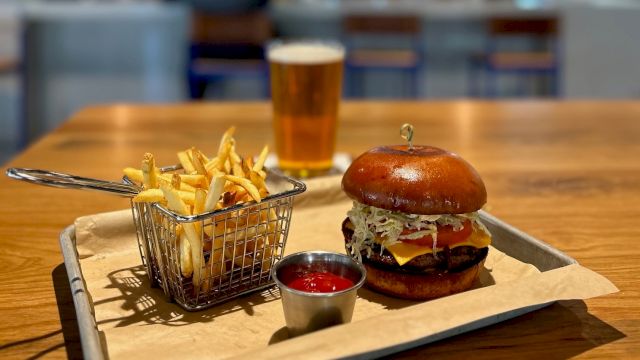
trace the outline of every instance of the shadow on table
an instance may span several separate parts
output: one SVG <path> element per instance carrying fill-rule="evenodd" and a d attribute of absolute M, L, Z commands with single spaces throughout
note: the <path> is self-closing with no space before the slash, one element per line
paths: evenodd
<path fill-rule="evenodd" d="M 40 358 L 59 348 L 66 348 L 67 357 L 70 359 L 82 359 L 82 353 L 79 332 L 71 290 L 66 270 L 64 264 L 59 264 L 51 273 L 61 325 L 61 329 L 53 331 L 37 336 L 1 345 L 0 351 L 16 348 L 23 346 L 27 346 L 30 352 L 36 352 L 29 359 Z M 55 344 L 51 346 L 47 343 L 47 339 L 58 336 L 63 335 L 64 342 Z M 42 341 L 46 341 L 44 343 L 38 343 Z"/>
<path fill-rule="evenodd" d="M 117 321 L 116 327 L 126 326 L 137 323 L 156 324 L 161 324 L 169 326 L 183 326 L 195 322 L 206 322 L 213 321 L 216 317 L 236 311 L 243 311 L 252 316 L 254 306 L 281 298 L 276 287 L 261 292 L 243 296 L 203 311 L 189 312 L 172 303 L 168 303 L 161 289 L 150 287 L 144 266 L 137 266 L 127 269 L 120 270 L 109 275 L 111 282 L 110 287 L 117 288 L 122 295 L 115 297 L 95 302 L 92 306 L 104 305 L 110 302 L 121 302 L 120 309 L 127 314 L 122 317 L 98 322 L 98 325 Z M 38 358 L 61 347 L 65 347 L 69 359 L 83 359 L 76 313 L 67 272 L 64 264 L 60 264 L 52 272 L 52 276 L 62 329 L 34 337 L 1 345 L 0 350 L 27 345 L 31 348 L 35 347 L 34 343 L 62 333 L 64 342 L 39 351 L 33 358 Z"/>
<path fill-rule="evenodd" d="M 107 306 L 113 310 L 116 305 L 123 316 L 118 318 L 114 318 L 98 321 L 98 325 L 115 322 L 115 327 L 122 327 L 134 324 L 159 324 L 169 326 L 183 326 L 198 322 L 212 322 L 216 317 L 237 311 L 244 311 L 251 316 L 254 312 L 253 308 L 258 305 L 279 299 L 280 295 L 276 288 L 272 288 L 259 292 L 240 297 L 205 310 L 194 312 L 186 311 L 176 304 L 168 302 L 162 290 L 151 286 L 144 266 L 141 265 L 112 272 L 108 276 L 111 283 L 106 287 L 118 289 L 120 295 L 102 300 L 94 301 L 93 306 Z"/>
<path fill-rule="evenodd" d="M 454 359 L 477 356 L 477 350 L 491 350 L 491 357 L 495 359 L 519 357 L 517 358 L 567 359 L 602 345 L 610 343 L 625 337 L 626 335 L 598 318 L 588 313 L 586 304 L 580 300 L 569 300 L 557 302 L 545 308 L 523 315 L 519 317 L 431 344 L 425 347 L 408 350 L 394 355 L 394 358 L 404 359 L 413 358 L 423 358 Z"/>
<path fill-rule="evenodd" d="M 78 324 L 69 281 L 68 275 L 64 264 L 59 264 L 52 272 L 52 280 L 53 280 L 59 314 L 61 322 L 63 337 L 68 359 L 82 359 L 82 352 Z"/>

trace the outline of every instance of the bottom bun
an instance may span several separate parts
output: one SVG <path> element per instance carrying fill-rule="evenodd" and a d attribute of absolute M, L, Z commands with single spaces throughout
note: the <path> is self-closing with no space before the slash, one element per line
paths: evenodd
<path fill-rule="evenodd" d="M 486 252 L 485 255 L 480 261 L 465 269 L 460 271 L 429 274 L 421 274 L 397 272 L 387 269 L 381 269 L 363 259 L 363 263 L 367 271 L 366 285 L 373 290 L 387 294 L 396 297 L 415 300 L 426 300 L 445 296 L 461 292 L 469 289 L 477 278 L 486 258 Z"/>

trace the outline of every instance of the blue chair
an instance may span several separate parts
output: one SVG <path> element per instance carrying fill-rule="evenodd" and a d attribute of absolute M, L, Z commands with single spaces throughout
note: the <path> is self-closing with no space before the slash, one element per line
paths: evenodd
<path fill-rule="evenodd" d="M 235 78 L 251 78 L 258 79 L 261 88 L 260 92 L 264 98 L 269 96 L 268 66 L 265 60 L 264 45 L 272 36 L 272 25 L 267 15 L 261 11 L 244 13 L 228 14 L 212 14 L 195 12 L 192 17 L 192 40 L 188 71 L 189 90 L 191 99 L 201 99 L 211 85 L 222 85 L 225 81 Z"/>
<path fill-rule="evenodd" d="M 519 79 L 518 96 L 528 95 L 526 89 L 530 79 L 548 80 L 547 91 L 541 94 L 556 97 L 560 95 L 559 83 L 560 61 L 558 48 L 560 43 L 557 37 L 558 29 L 558 21 L 554 18 L 518 18 L 514 19 L 496 18 L 488 21 L 488 36 L 484 53 L 474 55 L 470 62 L 470 74 L 468 88 L 470 97 L 496 97 L 505 95 L 499 89 L 499 80 L 502 75 L 508 75 Z"/>
<path fill-rule="evenodd" d="M 345 60 L 346 74 L 346 95 L 350 97 L 365 97 L 364 78 L 367 72 L 393 72 L 405 76 L 409 83 L 405 96 L 415 98 L 420 94 L 420 84 L 425 62 L 422 32 L 422 19 L 416 16 L 401 16 L 381 15 L 377 16 L 359 15 L 353 15 L 343 18 L 343 41 L 346 46 L 346 56 Z"/>

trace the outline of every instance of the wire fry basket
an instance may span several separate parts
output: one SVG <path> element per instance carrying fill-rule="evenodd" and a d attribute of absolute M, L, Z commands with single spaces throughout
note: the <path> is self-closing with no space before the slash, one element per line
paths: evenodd
<path fill-rule="evenodd" d="M 306 191 L 305 183 L 270 171 L 266 179 L 268 188 L 273 192 L 259 203 L 252 202 L 240 204 L 198 215 L 184 216 L 176 214 L 157 203 L 131 203 L 132 214 L 136 229 L 138 248 L 152 286 L 160 286 L 169 301 L 174 301 L 187 311 L 197 311 L 248 293 L 261 290 L 274 285 L 270 269 L 283 255 L 288 235 L 294 196 Z M 124 196 L 134 197 L 140 189 L 135 183 L 125 176 L 122 184 L 33 169 L 7 169 L 7 176 L 29 182 L 57 187 L 89 189 L 109 192 Z M 184 226 L 194 226 L 200 238 L 201 249 L 190 248 L 191 244 L 182 235 Z M 182 258 L 191 254 L 194 269 L 186 269 Z M 177 170 L 177 166 L 161 168 L 162 173 Z M 193 261 L 199 255 L 201 261 Z"/>
<path fill-rule="evenodd" d="M 247 203 L 195 216 L 180 216 L 157 204 L 131 202 L 133 217 L 136 225 L 138 242 L 142 262 L 146 267 L 152 284 L 159 286 L 182 307 L 190 311 L 203 309 L 238 296 L 269 287 L 274 284 L 270 274 L 271 266 L 282 257 L 287 239 L 292 211 L 293 196 L 305 191 L 304 183 L 280 175 L 278 180 L 280 186 L 288 182 L 290 189 L 268 196 L 260 203 Z M 199 233 L 203 249 L 203 254 L 200 269 L 194 268 L 192 277 L 186 277 L 182 275 L 180 257 L 184 248 L 178 235 L 180 227 L 185 224 L 194 224 Z"/>

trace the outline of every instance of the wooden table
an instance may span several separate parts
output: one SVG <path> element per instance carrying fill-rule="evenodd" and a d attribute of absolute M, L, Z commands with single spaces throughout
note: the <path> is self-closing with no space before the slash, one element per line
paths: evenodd
<path fill-rule="evenodd" d="M 489 192 L 488 211 L 571 255 L 584 265 L 610 278 L 622 291 L 612 295 L 585 301 L 564 301 L 522 317 L 404 353 L 399 357 L 508 358 L 523 356 L 542 358 L 640 356 L 640 102 L 369 102 L 345 103 L 341 112 L 342 122 L 338 137 L 338 150 L 357 154 L 376 144 L 399 143 L 398 130 L 403 122 L 411 121 L 416 127 L 415 142 L 436 145 L 459 153 L 474 165 L 483 176 Z M 75 315 L 57 238 L 60 231 L 78 216 L 128 207 L 128 200 L 98 193 L 54 189 L 26 184 L 1 177 L 0 188 L 0 358 L 24 358 L 44 355 L 80 357 Z M 152 151 L 160 162 L 173 163 L 176 150 L 193 145 L 213 152 L 222 131 L 231 124 L 238 126 L 237 139 L 242 153 L 257 153 L 264 142 L 272 142 L 268 103 L 227 103 L 159 106 L 119 105 L 87 108 L 12 160 L 7 166 L 41 168 L 118 181 L 122 167 L 138 164 L 143 152 Z"/>

